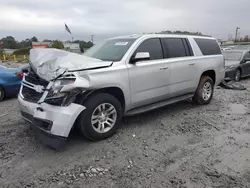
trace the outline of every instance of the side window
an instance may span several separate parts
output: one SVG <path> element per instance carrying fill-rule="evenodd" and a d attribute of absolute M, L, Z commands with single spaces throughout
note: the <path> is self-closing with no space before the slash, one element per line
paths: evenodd
<path fill-rule="evenodd" d="M 250 51 L 246 53 L 245 58 L 246 60 L 246 58 L 250 58 Z"/>
<path fill-rule="evenodd" d="M 214 55 L 221 54 L 221 51 L 219 45 L 216 40 L 210 39 L 194 38 L 194 39 L 199 47 L 203 55 Z"/>
<path fill-rule="evenodd" d="M 150 56 L 150 60 L 164 59 L 163 58 L 163 54 L 161 45 L 160 40 L 161 39 L 155 38 L 151 39 L 146 40 L 140 44 L 140 45 L 136 51 L 136 53 L 139 52 L 149 52 Z"/>
<path fill-rule="evenodd" d="M 184 43 L 183 39 L 179 38 L 166 38 L 164 39 L 163 40 L 165 46 L 164 50 L 166 51 L 165 53 L 168 58 L 181 57 L 189 56 L 189 52 L 187 48 L 186 49 L 185 46 L 186 44 L 186 48 L 188 44 Z"/>

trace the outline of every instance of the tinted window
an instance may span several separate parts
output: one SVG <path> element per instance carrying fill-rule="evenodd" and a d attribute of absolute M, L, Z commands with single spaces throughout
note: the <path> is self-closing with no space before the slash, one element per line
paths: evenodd
<path fill-rule="evenodd" d="M 135 40 L 136 39 L 127 39 L 123 38 L 125 39 L 114 39 L 108 40 L 99 44 L 95 45 L 84 53 L 85 56 L 94 57 L 92 58 L 100 59 L 104 61 L 120 61 Z"/>
<path fill-rule="evenodd" d="M 163 39 L 165 47 L 167 57 L 169 58 L 180 57 L 184 57 L 189 55 L 189 53 L 185 47 L 183 40 L 179 38 L 165 38 L 167 39 Z"/>
<path fill-rule="evenodd" d="M 149 52 L 150 56 L 150 59 L 153 60 L 159 59 L 163 59 L 163 56 L 161 44 L 159 39 L 155 38 L 153 39 L 149 39 L 141 43 L 136 52 Z"/>
<path fill-rule="evenodd" d="M 208 39 L 195 38 L 194 40 L 195 40 L 199 47 L 203 55 L 214 55 L 221 54 L 221 51 L 219 46 L 216 40 Z"/>

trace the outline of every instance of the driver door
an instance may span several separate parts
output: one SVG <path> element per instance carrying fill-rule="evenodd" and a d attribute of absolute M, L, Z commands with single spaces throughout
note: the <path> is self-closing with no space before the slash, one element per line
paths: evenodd
<path fill-rule="evenodd" d="M 169 79 L 170 73 L 169 66 L 167 62 L 163 57 L 163 53 L 161 43 L 159 38 L 151 38 L 153 39 L 148 39 L 142 42 L 134 53 L 135 54 L 131 57 L 135 57 L 137 52 L 148 52 L 150 56 L 149 60 L 136 61 L 138 62 L 128 64 L 128 71 L 130 79 L 131 100 L 131 104 L 132 108 L 143 106 L 149 104 L 166 99 L 170 97 L 169 83 Z"/>

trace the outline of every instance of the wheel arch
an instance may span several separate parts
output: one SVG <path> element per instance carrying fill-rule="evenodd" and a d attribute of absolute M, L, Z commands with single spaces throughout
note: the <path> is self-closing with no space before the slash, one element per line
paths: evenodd
<path fill-rule="evenodd" d="M 216 72 L 212 69 L 208 70 L 207 70 L 202 73 L 200 77 L 201 80 L 202 76 L 208 76 L 212 79 L 214 84 L 216 83 Z"/>
<path fill-rule="evenodd" d="M 82 94 L 78 95 L 75 102 L 79 104 L 81 104 L 91 96 L 98 93 L 107 93 L 113 96 L 118 99 L 119 102 L 121 103 L 123 110 L 124 111 L 126 107 L 126 102 L 124 93 L 122 89 L 118 87 L 114 86 L 115 87 L 108 87 L 97 89 L 90 90 Z"/>

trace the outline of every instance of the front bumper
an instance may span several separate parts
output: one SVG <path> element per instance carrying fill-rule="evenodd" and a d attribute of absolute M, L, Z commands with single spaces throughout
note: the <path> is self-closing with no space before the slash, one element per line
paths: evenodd
<path fill-rule="evenodd" d="M 234 77 L 236 69 L 228 69 L 230 70 L 226 70 L 224 81 L 225 79 L 226 81 L 229 80 L 234 80 Z"/>
<path fill-rule="evenodd" d="M 73 103 L 66 107 L 56 106 L 51 105 L 44 103 L 39 104 L 26 101 L 19 95 L 18 98 L 21 114 L 23 118 L 31 123 L 35 129 L 35 131 L 42 142 L 54 148 L 62 141 L 66 140 L 77 118 L 82 111 L 86 109 L 84 106 L 77 104 Z"/>

